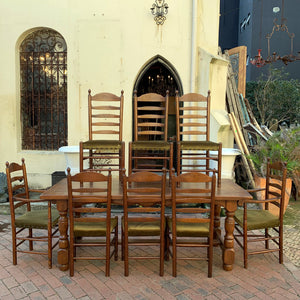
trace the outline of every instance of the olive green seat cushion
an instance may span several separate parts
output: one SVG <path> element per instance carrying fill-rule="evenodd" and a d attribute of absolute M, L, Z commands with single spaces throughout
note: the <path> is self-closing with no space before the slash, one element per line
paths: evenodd
<path fill-rule="evenodd" d="M 159 236 L 160 234 L 160 220 L 157 221 L 141 222 L 128 221 L 128 235 L 131 236 Z M 124 231 L 124 217 L 122 217 L 122 227 Z"/>
<path fill-rule="evenodd" d="M 219 148 L 219 143 L 217 143 L 209 141 L 182 141 L 179 143 L 180 145 L 181 150 L 210 150 L 217 151 Z"/>
<path fill-rule="evenodd" d="M 273 214 L 266 210 L 252 209 L 247 210 L 247 229 L 250 230 L 262 229 L 266 228 L 270 228 L 279 226 L 280 220 L 279 222 L 279 217 L 274 215 Z M 235 213 L 234 219 L 242 228 L 243 226 L 243 209 L 238 209 Z"/>
<path fill-rule="evenodd" d="M 48 209 L 44 209 L 40 210 L 35 210 L 27 212 L 21 216 L 17 216 L 15 220 L 15 226 L 21 228 L 21 227 L 30 228 L 43 229 L 47 229 L 48 225 Z M 52 227 L 56 226 L 58 222 L 59 218 L 59 214 L 57 210 L 58 209 L 52 208 L 51 211 L 52 223 Z"/>
<path fill-rule="evenodd" d="M 177 222 L 176 227 L 176 236 L 181 237 L 208 237 L 209 235 L 209 223 L 193 223 Z M 171 217 L 167 217 L 167 222 L 168 226 L 172 231 L 172 219 Z"/>
<path fill-rule="evenodd" d="M 90 237 L 105 236 L 106 234 L 106 222 L 104 221 L 102 222 L 74 222 L 74 236 L 77 237 Z M 112 232 L 118 224 L 118 218 L 116 215 L 115 217 L 111 219 L 111 223 L 110 232 Z"/>
<path fill-rule="evenodd" d="M 82 143 L 84 149 L 100 149 L 98 150 L 105 149 L 120 150 L 122 147 L 122 141 L 110 140 L 91 140 Z"/>
<path fill-rule="evenodd" d="M 170 144 L 169 142 L 161 141 L 135 141 L 133 142 L 132 143 L 132 149 L 135 150 L 169 150 L 170 148 Z"/>

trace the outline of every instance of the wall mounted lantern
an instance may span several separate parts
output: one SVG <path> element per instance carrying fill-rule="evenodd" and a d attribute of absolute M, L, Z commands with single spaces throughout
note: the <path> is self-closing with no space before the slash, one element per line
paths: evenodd
<path fill-rule="evenodd" d="M 164 21 L 166 20 L 166 16 L 165 16 L 168 12 L 168 8 L 169 8 L 167 3 L 165 3 L 165 0 L 155 0 L 155 2 L 150 9 L 151 10 L 153 15 L 155 16 L 154 19 L 155 20 L 157 25 L 163 25 Z"/>

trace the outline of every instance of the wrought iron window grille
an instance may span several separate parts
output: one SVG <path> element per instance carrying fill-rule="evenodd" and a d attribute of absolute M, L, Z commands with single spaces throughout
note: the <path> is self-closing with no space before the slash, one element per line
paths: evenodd
<path fill-rule="evenodd" d="M 25 38 L 20 47 L 20 73 L 21 107 L 22 137 L 22 149 L 33 150 L 56 150 L 62 146 L 67 145 L 67 46 L 62 36 L 54 30 L 46 29 L 41 29 L 30 34 Z"/>

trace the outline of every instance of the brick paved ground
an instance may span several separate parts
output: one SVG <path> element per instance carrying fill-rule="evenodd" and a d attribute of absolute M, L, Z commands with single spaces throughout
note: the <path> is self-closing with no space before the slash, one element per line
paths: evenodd
<path fill-rule="evenodd" d="M 11 241 L 10 227 L 6 227 L 10 216 L 0 215 L 0 299 L 123 299 L 243 299 L 300 299 L 300 269 L 286 259 L 284 265 L 279 264 L 276 256 L 272 254 L 250 257 L 249 266 L 247 270 L 242 267 L 242 250 L 236 247 L 236 261 L 233 271 L 227 272 L 222 269 L 221 249 L 215 247 L 214 251 L 213 278 L 207 278 L 207 264 L 203 262 L 195 262 L 179 261 L 178 266 L 178 278 L 171 277 L 171 262 L 165 262 L 165 277 L 158 276 L 158 261 L 130 261 L 130 277 L 123 277 L 123 264 L 120 260 L 116 262 L 112 260 L 111 267 L 111 275 L 108 279 L 104 275 L 104 266 L 102 262 L 83 261 L 75 263 L 75 276 L 70 278 L 68 272 L 63 272 L 58 269 L 56 257 L 57 250 L 54 251 L 54 262 L 52 270 L 47 269 L 47 261 L 45 257 L 33 255 L 19 254 L 17 267 L 12 265 Z M 147 251 L 155 251 L 154 248 Z"/>

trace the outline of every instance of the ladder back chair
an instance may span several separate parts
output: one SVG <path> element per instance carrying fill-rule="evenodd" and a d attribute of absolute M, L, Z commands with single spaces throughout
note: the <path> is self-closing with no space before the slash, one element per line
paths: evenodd
<path fill-rule="evenodd" d="M 13 264 L 17 266 L 17 253 L 24 253 L 44 255 L 48 257 L 48 268 L 52 268 L 52 253 L 53 249 L 58 243 L 58 235 L 56 235 L 58 228 L 59 212 L 51 206 L 52 202 L 50 201 L 40 199 L 39 194 L 45 190 L 29 189 L 26 168 L 24 159 L 22 159 L 22 164 L 12 163 L 6 162 L 6 170 L 8 191 L 10 206 L 12 237 Z M 34 242 L 42 242 L 47 243 L 47 249 L 46 252 L 43 248 L 36 250 L 33 247 Z M 35 209 L 33 204 L 38 203 L 45 203 L 45 209 Z M 30 248 L 20 247 L 27 240 Z M 57 238 L 57 242 L 53 243 L 53 238 Z M 40 231 L 44 231 L 43 235 Z"/>
<path fill-rule="evenodd" d="M 173 144 L 167 141 L 168 125 L 168 117 L 169 95 L 168 90 L 165 97 L 155 93 L 144 94 L 138 97 L 137 96 L 137 91 L 134 91 L 134 141 L 129 143 L 129 166 L 128 170 L 129 176 L 133 172 L 142 171 L 161 172 L 163 168 L 167 168 L 172 169 L 173 153 Z"/>
<path fill-rule="evenodd" d="M 70 175 L 70 170 L 68 167 L 68 173 L 67 177 L 68 185 L 68 201 L 70 228 L 70 245 L 69 249 L 70 267 L 70 276 L 74 276 L 74 260 L 105 260 L 106 265 L 105 270 L 105 276 L 110 276 L 110 260 L 113 255 L 116 261 L 118 258 L 118 216 L 111 217 L 111 184 L 112 186 L 111 171 L 108 172 L 108 176 L 92 171 L 79 173 L 73 176 Z M 105 248 L 105 256 L 95 251 L 95 255 L 90 255 L 78 254 L 76 250 L 80 247 L 101 247 Z M 114 247 L 112 252 L 110 246 Z"/>
<path fill-rule="evenodd" d="M 171 254 L 172 260 L 172 276 L 177 277 L 177 260 L 204 260 L 208 262 L 208 277 L 212 277 L 213 247 L 215 201 L 216 177 L 214 171 L 212 177 L 202 173 L 189 172 L 176 176 L 172 176 L 172 217 L 167 217 L 166 245 L 167 251 L 167 260 Z M 208 249 L 205 255 L 189 256 L 178 256 L 178 247 L 200 247 Z"/>
<path fill-rule="evenodd" d="M 165 215 L 165 199 L 166 177 L 166 171 L 164 168 L 162 176 L 156 173 L 143 171 L 131 174 L 128 177 L 124 176 L 123 185 L 123 201 L 124 215 L 122 219 L 122 259 L 124 259 L 124 275 L 129 276 L 129 259 L 160 259 L 159 275 L 163 277 L 164 269 L 164 255 Z M 143 256 L 129 255 L 129 246 L 148 246 L 143 250 L 148 253 Z M 152 246 L 159 246 L 159 251 L 158 255 L 154 255 Z"/>
<path fill-rule="evenodd" d="M 190 93 L 179 97 L 178 91 L 176 91 L 175 102 L 176 100 L 176 121 L 177 167 L 177 175 L 184 172 L 204 172 L 207 174 L 216 167 L 218 175 L 218 187 L 221 183 L 221 176 L 222 144 L 210 141 L 210 91 L 208 91 L 207 97 L 196 93 Z M 215 161 L 217 166 L 211 166 L 209 161 Z M 212 153 L 213 150 L 216 153 Z"/>
<path fill-rule="evenodd" d="M 119 178 L 122 178 L 122 170 L 125 165 L 125 145 L 122 140 L 123 132 L 123 117 L 124 93 L 122 89 L 120 97 L 110 93 L 99 93 L 92 96 L 91 94 L 91 90 L 88 91 L 89 140 L 84 142 L 80 142 L 80 172 L 90 170 L 102 172 L 111 169 L 111 171 L 119 171 Z M 86 160 L 88 167 L 86 167 Z"/>
<path fill-rule="evenodd" d="M 283 224 L 284 208 L 287 172 L 286 164 L 279 162 L 271 163 L 269 158 L 267 164 L 266 185 L 265 189 L 262 188 L 249 190 L 249 192 L 254 193 L 260 191 L 265 191 L 265 199 L 261 200 L 248 200 L 243 202 L 243 209 L 238 209 L 235 213 L 235 232 L 234 237 L 238 244 L 243 249 L 244 255 L 244 268 L 248 267 L 248 255 L 262 254 L 272 252 L 279 252 L 279 263 L 283 264 Z M 279 208 L 279 214 L 277 215 L 270 212 L 272 206 Z M 253 203 L 260 205 L 260 209 L 253 209 Z M 256 247 L 249 249 L 250 243 L 256 243 Z M 264 247 L 260 244 L 264 240 Z M 247 205 L 252 203 L 252 208 Z M 268 243 L 272 241 L 274 243 Z M 270 247 L 272 245 L 275 247 Z"/>

